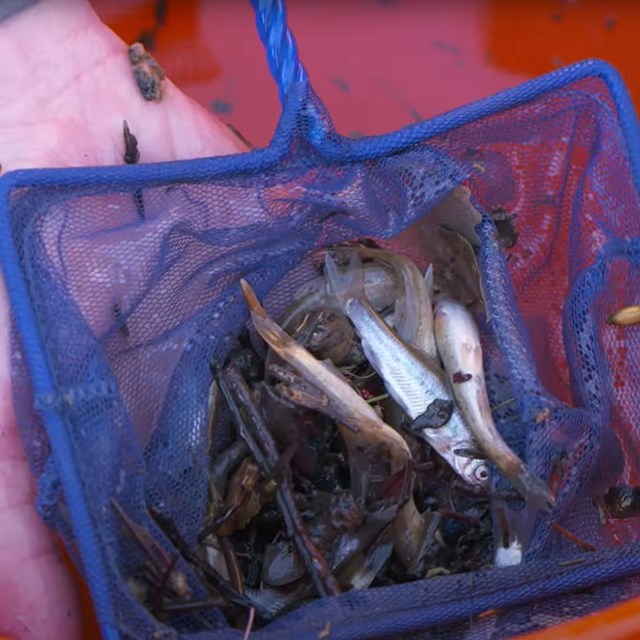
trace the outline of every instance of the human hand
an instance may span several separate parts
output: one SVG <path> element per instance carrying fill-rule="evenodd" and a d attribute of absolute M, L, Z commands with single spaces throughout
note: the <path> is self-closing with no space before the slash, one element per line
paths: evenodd
<path fill-rule="evenodd" d="M 42 0 L 0 24 L 1 93 L 0 98 L 0 161 L 3 173 L 17 168 L 85 166 L 123 164 L 123 119 L 127 121 L 140 146 L 140 162 L 152 162 L 237 153 L 246 149 L 221 122 L 165 80 L 163 98 L 159 103 L 144 101 L 135 83 L 127 53 L 127 46 L 102 23 L 85 0 Z M 74 640 L 81 638 L 81 615 L 74 583 L 55 543 L 54 536 L 34 510 L 34 482 L 21 445 L 12 404 L 8 303 L 4 284 L 0 286 L 0 633 L 18 639 Z"/>

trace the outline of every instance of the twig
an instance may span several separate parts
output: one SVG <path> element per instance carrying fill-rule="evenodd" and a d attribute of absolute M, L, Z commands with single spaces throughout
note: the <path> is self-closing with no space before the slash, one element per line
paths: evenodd
<path fill-rule="evenodd" d="M 232 517 L 248 498 L 250 494 L 246 494 L 241 502 L 229 505 L 223 512 L 216 514 L 210 522 L 204 526 L 198 535 L 198 542 L 202 543 L 210 534 L 214 534 L 220 527 Z"/>
<path fill-rule="evenodd" d="M 510 544 L 510 530 L 509 525 L 504 509 L 498 507 L 497 512 L 498 517 L 502 538 L 502 545 L 505 549 L 509 548 Z"/>
<path fill-rule="evenodd" d="M 502 408 L 511 404 L 515 401 L 515 398 L 509 398 L 491 407 L 491 411 L 494 412 Z"/>
<path fill-rule="evenodd" d="M 575 566 L 581 564 L 582 564 L 586 561 L 582 558 L 575 558 L 569 560 L 563 561 L 557 564 L 561 567 Z"/>
<path fill-rule="evenodd" d="M 179 555 L 175 553 L 163 574 L 160 581 L 154 590 L 149 600 L 151 610 L 157 610 L 162 603 L 163 596 L 169 582 L 170 577 L 177 563 Z"/>
<path fill-rule="evenodd" d="M 477 619 L 482 620 L 480 619 L 485 619 L 491 617 L 492 617 L 500 613 L 500 609 L 489 609 L 484 611 L 477 615 Z"/>
<path fill-rule="evenodd" d="M 242 635 L 242 640 L 247 640 L 250 636 L 252 629 L 255 617 L 255 608 L 251 607 L 249 611 L 249 615 L 243 636 Z"/>
<path fill-rule="evenodd" d="M 236 554 L 232 544 L 227 538 L 220 538 L 220 544 L 232 585 L 242 594 L 244 593 L 244 581 L 241 569 L 237 560 Z M 243 638 L 245 640 L 249 637 L 255 617 L 255 607 L 250 607 L 248 614 L 248 618 Z"/>
<path fill-rule="evenodd" d="M 239 593 L 243 593 L 244 589 L 244 581 L 240 567 L 237 560 L 233 546 L 229 540 L 223 537 L 219 539 L 219 542 L 225 561 L 230 580 L 233 586 Z"/>
<path fill-rule="evenodd" d="M 227 379 L 229 375 L 229 371 L 223 372 L 216 366 L 212 364 L 212 370 L 217 380 L 219 389 L 223 396 L 231 413 L 231 416 L 236 426 L 239 436 L 245 443 L 250 453 L 262 471 L 270 469 L 268 458 L 253 436 L 236 402 Z"/>
<path fill-rule="evenodd" d="M 221 603 L 220 599 L 206 599 L 208 600 L 192 601 L 181 603 L 170 603 L 163 606 L 163 613 L 183 613 L 205 609 L 216 608 L 220 607 Z"/>
<path fill-rule="evenodd" d="M 112 507 L 119 517 L 122 523 L 132 537 L 145 552 L 155 567 L 160 571 L 164 571 L 169 561 L 163 550 L 159 548 L 155 541 L 149 532 L 137 523 L 133 522 L 116 499 L 112 497 L 111 502 Z"/>
<path fill-rule="evenodd" d="M 376 371 L 374 370 L 369 373 L 365 375 L 358 375 L 354 373 L 352 372 L 354 371 L 345 371 L 343 372 L 345 375 L 360 381 L 363 381 L 371 378 L 375 376 L 376 375 Z"/>
<path fill-rule="evenodd" d="M 366 402 L 370 404 L 388 399 L 390 397 L 388 393 L 383 393 L 383 394 L 373 397 L 366 399 Z"/>
<path fill-rule="evenodd" d="M 232 368 L 228 368 L 225 373 L 219 372 L 218 384 L 230 407 L 232 415 L 236 421 L 239 433 L 245 439 L 247 446 L 259 465 L 264 476 L 268 477 L 278 463 L 279 457 L 278 450 L 271 434 L 253 401 L 250 391 L 241 375 Z M 320 597 L 338 595 L 341 591 L 337 581 L 324 557 L 308 534 L 304 523 L 296 506 L 289 468 L 287 469 L 276 494 L 276 502 L 283 516 L 288 533 L 292 537 Z M 235 398 L 246 411 L 259 439 L 258 445 L 243 418 Z"/>
<path fill-rule="evenodd" d="M 438 509 L 438 512 L 442 517 L 461 521 L 475 527 L 480 527 L 480 520 L 467 515 L 458 513 L 454 511 L 448 510 Z"/>
<path fill-rule="evenodd" d="M 178 550 L 184 559 L 198 571 L 204 579 L 204 581 L 212 586 L 231 601 L 242 606 L 250 606 L 249 602 L 245 596 L 241 594 L 228 583 L 219 572 L 212 567 L 194 551 L 192 550 L 180 534 L 172 520 L 155 507 L 150 506 L 149 511 L 152 517 Z"/>
<path fill-rule="evenodd" d="M 596 551 L 595 547 L 589 543 L 579 538 L 574 534 L 569 531 L 557 523 L 553 523 L 552 526 L 555 530 L 582 549 L 586 551 Z"/>

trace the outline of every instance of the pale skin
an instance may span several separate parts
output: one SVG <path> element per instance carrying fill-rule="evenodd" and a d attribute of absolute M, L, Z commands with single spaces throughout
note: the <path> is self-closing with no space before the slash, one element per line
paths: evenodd
<path fill-rule="evenodd" d="M 64 167 L 123 164 L 122 122 L 125 118 L 138 140 L 142 163 L 236 153 L 247 150 L 223 124 L 166 80 L 163 102 L 146 102 L 134 83 L 127 55 L 127 45 L 103 24 L 85 0 L 45 0 L 0 24 L 0 161 L 3 173 L 18 168 Z M 0 634 L 18 639 L 80 640 L 81 636 L 81 616 L 74 583 L 59 553 L 52 533 L 42 522 L 34 509 L 34 483 L 18 436 L 13 409 L 9 357 L 8 304 L 3 282 L 0 295 Z"/>

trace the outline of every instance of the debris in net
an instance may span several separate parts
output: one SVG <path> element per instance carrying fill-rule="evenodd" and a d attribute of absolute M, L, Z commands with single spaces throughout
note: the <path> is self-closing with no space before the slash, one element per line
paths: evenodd
<path fill-rule="evenodd" d="M 327 621 L 324 626 L 318 634 L 318 640 L 323 640 L 330 637 L 331 631 L 331 621 Z"/>
<path fill-rule="evenodd" d="M 131 45 L 128 50 L 129 59 L 133 69 L 134 77 L 141 94 L 145 100 L 158 102 L 162 99 L 163 93 L 163 83 L 165 76 L 163 69 L 147 51 L 142 43 L 138 42 Z"/>
<path fill-rule="evenodd" d="M 640 488 L 626 485 L 617 485 L 610 488 L 605 495 L 602 501 L 602 505 L 605 511 L 605 514 L 614 519 L 626 519 L 640 515 Z"/>
<path fill-rule="evenodd" d="M 496 226 L 501 244 L 506 250 L 514 247 L 518 238 L 518 234 L 514 222 L 517 216 L 515 213 L 510 213 L 501 206 L 499 206 L 492 209 L 490 213 L 493 220 Z"/>
<path fill-rule="evenodd" d="M 283 478 L 281 486 L 277 488 L 276 497 L 288 533 L 294 541 L 320 596 L 340 594 L 340 588 L 327 563 L 309 534 L 296 506 L 291 480 L 288 475 Z M 251 446 L 249 445 L 250 435 L 245 441 L 251 452 L 261 451 L 256 457 L 264 477 L 268 477 L 275 468 L 278 461 L 277 449 L 272 437 L 251 397 L 245 382 L 232 368 L 226 372 L 230 389 L 226 392 L 226 382 L 218 382 L 225 387 L 225 397 L 230 405 L 234 400 L 231 395 L 234 391 L 237 397 L 243 404 L 243 408 L 248 409 L 249 421 L 253 421 L 253 430 L 257 437 Z M 237 406 L 232 412 L 237 421 L 242 421 L 241 412 Z M 243 429 L 245 434 L 249 434 L 250 430 L 246 425 Z"/>
<path fill-rule="evenodd" d="M 125 319 L 122 311 L 121 304 L 117 301 L 112 304 L 112 311 L 115 319 L 118 332 L 121 336 L 125 338 L 129 337 L 129 329 Z"/>
<path fill-rule="evenodd" d="M 256 614 L 255 608 L 251 607 L 249 613 L 246 626 L 241 640 L 248 640 L 252 631 L 253 626 L 255 618 L 255 612 Z"/>
<path fill-rule="evenodd" d="M 523 558 L 520 543 L 508 530 L 507 514 L 514 502 L 523 502 L 516 492 L 498 494 L 488 483 L 490 465 L 506 456 L 508 463 L 496 466 L 527 497 L 542 495 L 538 507 L 552 503 L 540 478 L 519 482 L 528 467 L 500 439 L 496 428 L 474 436 L 472 402 L 461 390 L 484 391 L 482 352 L 473 361 L 462 357 L 464 337 L 451 332 L 446 343 L 436 322 L 445 305 L 475 308 L 481 287 L 472 243 L 458 232 L 441 225 L 438 238 L 447 245 L 440 255 L 439 277 L 432 264 L 420 270 L 408 257 L 357 242 L 323 251 L 327 272 L 303 285 L 277 319 L 267 313 L 247 280 L 240 283 L 254 329 L 267 345 L 262 357 L 254 350 L 245 328 L 224 360 L 212 363 L 206 445 L 210 456 L 209 504 L 193 545 L 187 544 L 163 504 L 149 505 L 150 515 L 176 549 L 174 556 L 160 555 L 137 583 L 151 612 L 160 617 L 216 606 L 245 637 L 253 630 L 313 599 L 337 596 L 341 593 L 515 564 Z M 177 599 L 170 583 L 178 557 L 190 567 L 207 597 Z M 493 423 L 492 412 L 515 402 L 513 396 L 484 401 L 478 416 Z M 236 438 L 217 448 L 216 425 L 223 416 L 231 420 Z M 556 529 L 584 550 L 592 547 L 560 527 Z M 429 380 L 430 406 L 416 380 L 419 376 Z M 470 221 L 463 216 L 458 225 L 473 239 Z M 317 637 L 331 637 L 330 620 Z M 473 294 L 449 297 L 460 289 Z"/>
<path fill-rule="evenodd" d="M 160 611 L 164 608 L 163 603 L 165 597 L 175 601 L 188 601 L 192 595 L 185 575 L 176 568 L 177 555 L 171 556 L 158 545 L 151 533 L 131 518 L 116 499 L 112 499 L 111 505 L 127 534 L 139 547 L 147 558 L 146 562 L 140 564 L 137 573 L 132 576 L 128 583 L 133 594 L 140 599 L 153 611 Z M 144 584 L 140 581 L 139 575 L 144 575 L 148 578 Z"/>
<path fill-rule="evenodd" d="M 556 522 L 551 525 L 555 530 L 577 546 L 583 550 L 592 552 L 597 550 L 594 546 L 587 542 L 581 539 L 577 536 L 558 523 Z"/>
<path fill-rule="evenodd" d="M 608 320 L 609 324 L 621 326 L 632 326 L 640 323 L 640 305 L 631 305 L 633 306 L 622 307 L 609 316 Z"/>

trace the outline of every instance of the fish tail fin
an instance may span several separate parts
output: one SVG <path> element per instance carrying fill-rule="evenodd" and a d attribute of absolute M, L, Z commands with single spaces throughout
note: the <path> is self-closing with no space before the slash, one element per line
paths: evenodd
<path fill-rule="evenodd" d="M 529 502 L 538 509 L 549 512 L 556 506 L 556 501 L 546 483 L 531 471 L 526 465 L 522 465 L 520 472 L 512 480 L 515 487 L 522 496 Z"/>
<path fill-rule="evenodd" d="M 359 299 L 365 299 L 364 277 L 363 264 L 357 251 L 345 251 L 343 252 L 327 252 L 325 258 L 325 265 L 327 278 L 333 291 L 341 306 L 345 308 L 349 301 Z"/>

